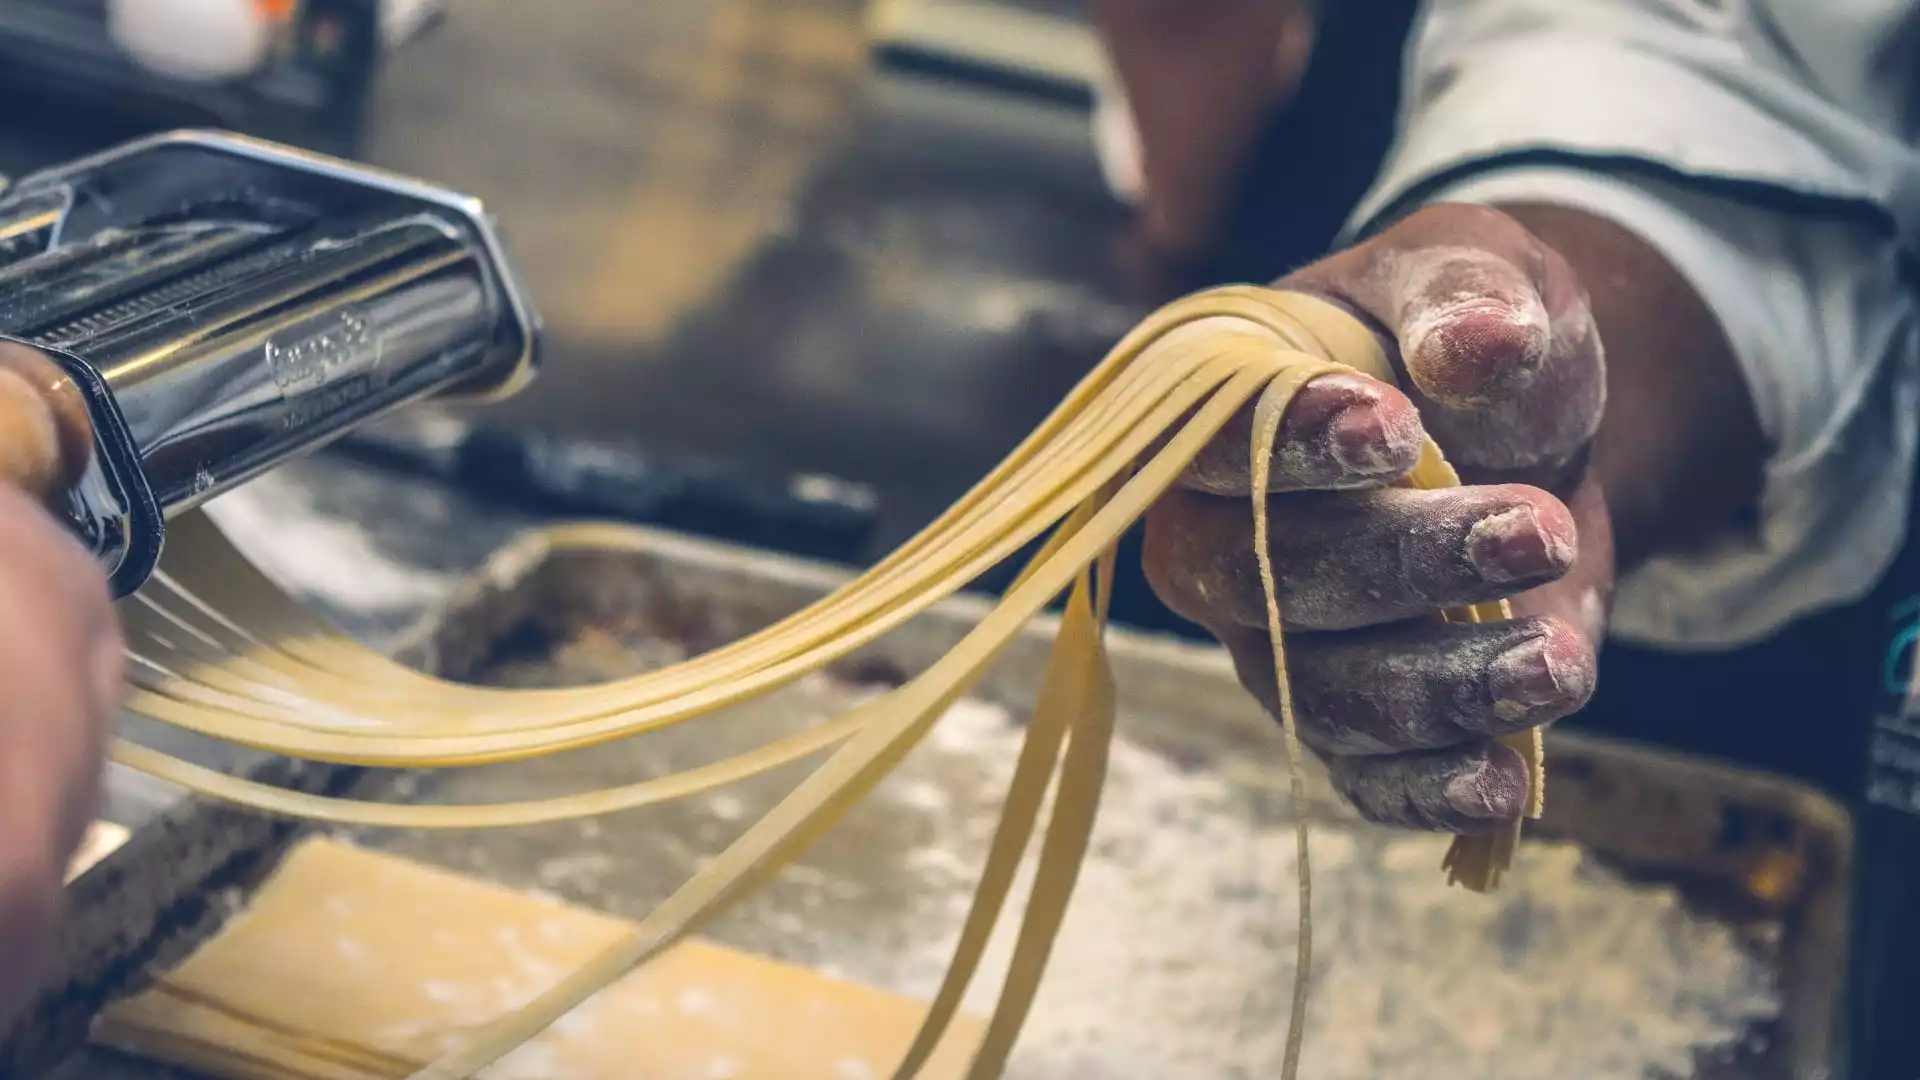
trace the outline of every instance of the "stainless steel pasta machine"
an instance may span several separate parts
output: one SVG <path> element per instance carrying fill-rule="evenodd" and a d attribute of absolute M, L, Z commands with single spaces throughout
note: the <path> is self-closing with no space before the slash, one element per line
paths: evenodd
<path fill-rule="evenodd" d="M 400 406 L 435 394 L 484 399 L 512 393 L 530 377 L 536 364 L 540 324 L 492 221 L 478 201 L 446 189 L 362 166 L 232 134 L 189 131 L 156 136 L 23 179 L 0 198 L 0 364 L 25 378 L 51 407 L 59 439 L 34 448 L 17 427 L 11 470 L 43 495 L 102 560 L 118 596 L 135 591 L 153 570 L 163 544 L 166 520 Z"/>

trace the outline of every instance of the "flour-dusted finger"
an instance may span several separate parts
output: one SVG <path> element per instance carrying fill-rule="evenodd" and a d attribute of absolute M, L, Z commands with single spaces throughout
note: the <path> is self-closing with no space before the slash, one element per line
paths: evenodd
<path fill-rule="evenodd" d="M 1552 581 L 1573 565 L 1578 540 L 1572 518 L 1561 502 L 1535 488 L 1505 485 L 1425 491 L 1392 488 L 1346 493 L 1302 493 L 1274 496 L 1270 499 L 1271 549 L 1282 613 L 1289 626 L 1301 630 L 1344 630 L 1413 618 L 1441 608 L 1492 600 Z M 1148 516 L 1143 560 L 1148 580 L 1171 610 L 1216 632 L 1232 626 L 1265 627 L 1267 616 L 1252 544 L 1251 513 L 1245 501 L 1176 491 L 1163 498 Z"/>
<path fill-rule="evenodd" d="M 1387 484 L 1408 474 L 1419 461 L 1425 436 L 1415 405 L 1396 389 L 1362 375 L 1327 374 L 1314 379 L 1299 391 L 1282 418 L 1271 456 L 1269 491 L 1346 490 Z M 1254 409 L 1251 404 L 1234 417 L 1192 463 L 1180 483 L 1193 490 L 1221 496 L 1249 496 L 1251 489 L 1251 453 Z"/>
<path fill-rule="evenodd" d="M 1334 788 L 1369 820 L 1379 824 L 1455 834 L 1475 834 L 1509 827 L 1523 814 L 1528 792 L 1528 768 L 1518 752 L 1492 742 L 1461 748 L 1379 757 L 1328 757 L 1327 762 Z"/>
<path fill-rule="evenodd" d="M 1372 756 L 1463 745 L 1545 724 L 1579 710 L 1590 697 L 1595 681 L 1595 654 L 1583 633 L 1559 619 L 1538 617 L 1488 624 L 1411 623 L 1343 633 L 1291 635 L 1287 642 L 1288 665 L 1300 737 L 1308 746 L 1327 754 Z M 1273 714 L 1279 712 L 1270 640 L 1264 630 L 1244 629 L 1222 634 L 1243 683 Z"/>
<path fill-rule="evenodd" d="M 1606 394 L 1604 353 L 1589 297 L 1568 261 L 1508 215 L 1486 207 L 1442 204 L 1423 208 L 1371 240 L 1292 274 L 1278 284 L 1332 299 L 1370 320 L 1395 344 L 1401 368 L 1427 429 L 1470 479 L 1494 477 L 1547 484 L 1576 464 L 1601 423 Z"/>

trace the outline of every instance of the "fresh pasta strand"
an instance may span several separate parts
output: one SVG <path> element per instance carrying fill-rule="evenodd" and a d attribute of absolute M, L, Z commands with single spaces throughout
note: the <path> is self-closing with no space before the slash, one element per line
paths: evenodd
<path fill-rule="evenodd" d="M 132 665 L 129 705 L 136 713 L 210 737 L 290 757 L 381 767 L 447 768 L 525 760 L 691 722 L 821 669 L 920 613 L 1043 536 L 1048 538 L 1013 585 L 952 650 L 906 683 L 842 716 L 721 761 L 621 787 L 494 805 L 414 805 L 318 796 L 215 772 L 122 739 L 111 748 L 114 760 L 218 799 L 265 812 L 332 822 L 415 828 L 501 827 L 608 813 L 688 796 L 814 757 L 819 763 L 773 808 L 641 921 L 632 935 L 412 1078 L 458 1080 L 473 1076 L 621 976 L 704 925 L 779 872 L 879 783 L 1047 604 L 1064 594 L 1067 601 L 1023 749 L 952 962 L 895 1080 L 916 1077 L 958 1011 L 1038 826 L 1038 865 L 1012 959 L 968 1080 L 1001 1076 L 1038 988 L 1091 836 L 1115 720 L 1114 686 L 1102 643 L 1117 542 L 1238 410 L 1254 407 L 1253 490 L 1265 491 L 1272 445 L 1293 395 L 1315 376 L 1341 370 L 1393 378 L 1372 334 L 1334 306 L 1302 295 L 1237 286 L 1198 294 L 1164 308 L 1127 336 L 997 468 L 916 537 L 823 600 L 741 640 L 665 669 L 592 687 L 506 691 L 452 683 L 409 668 L 346 637 L 284 594 L 198 513 L 172 523 L 161 573 L 123 608 Z M 1311 883 L 1301 764 L 1263 496 L 1252 500 L 1257 555 L 1272 644 L 1299 854 L 1299 947 L 1282 1076 L 1292 1080 L 1299 1067 L 1311 973 Z M 1496 887 L 1518 844 L 1519 826 L 1495 836 L 1457 838 L 1443 865 L 1450 879 L 1478 892 Z M 1507 737 L 1529 764 L 1528 817 L 1539 816 L 1544 783 L 1538 733 Z M 1431 443 L 1407 484 L 1439 488 L 1459 481 Z M 1511 617 L 1503 603 L 1436 613 L 1467 622 Z M 1056 796 L 1044 828 L 1038 822 L 1047 791 Z"/>

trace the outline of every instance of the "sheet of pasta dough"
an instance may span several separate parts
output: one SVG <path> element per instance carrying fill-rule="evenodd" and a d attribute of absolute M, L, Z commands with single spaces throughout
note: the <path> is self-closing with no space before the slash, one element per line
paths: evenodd
<path fill-rule="evenodd" d="M 633 927 L 630 922 L 329 840 L 316 838 L 297 847 L 243 913 L 154 987 L 107 1008 L 95 1023 L 95 1042 L 228 1080 L 387 1080 L 407 1073 L 568 972 Z M 696 940 L 683 943 L 585 1005 L 484 1075 L 491 1080 L 855 1080 L 887 1075 L 914 1034 L 925 1003 L 822 977 L 815 972 Z M 959 1078 L 983 1027 L 977 1017 L 962 1017 L 923 1076 L 928 1080 Z"/>

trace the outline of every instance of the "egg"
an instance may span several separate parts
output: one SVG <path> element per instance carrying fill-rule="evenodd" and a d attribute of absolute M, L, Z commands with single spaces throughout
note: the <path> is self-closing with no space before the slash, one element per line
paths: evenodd
<path fill-rule="evenodd" d="M 272 48 L 273 20 L 267 8 L 256 0 L 108 0 L 108 27 L 115 42 L 140 65 L 177 79 L 211 82 L 239 78 L 259 70 Z"/>

